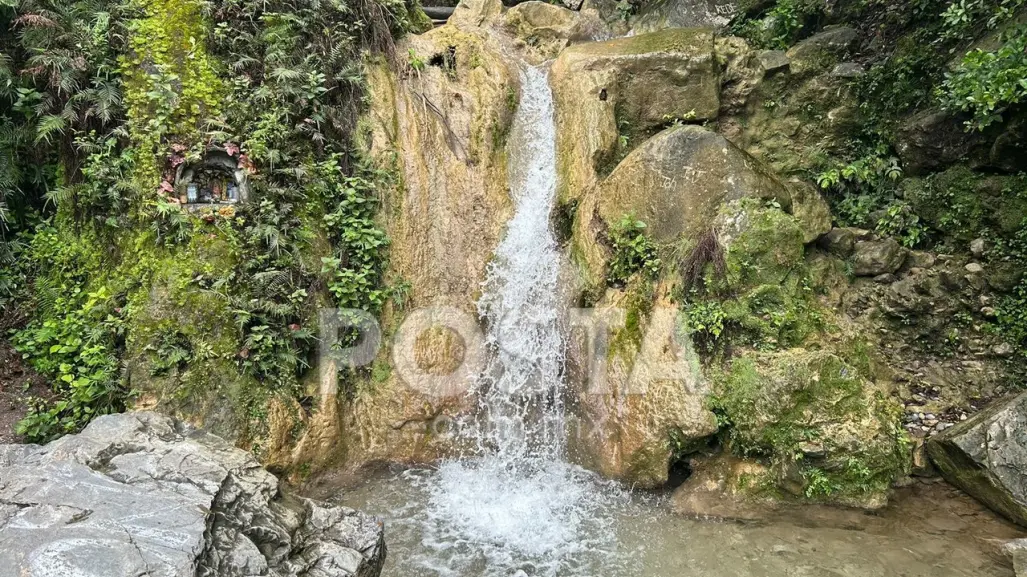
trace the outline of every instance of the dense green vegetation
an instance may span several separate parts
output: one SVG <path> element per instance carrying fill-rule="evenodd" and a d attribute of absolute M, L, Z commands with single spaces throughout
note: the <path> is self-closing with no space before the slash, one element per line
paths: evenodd
<path fill-rule="evenodd" d="M 297 396 L 314 347 L 313 313 L 318 303 L 378 312 L 394 292 L 382 278 L 389 240 L 375 222 L 380 184 L 391 176 L 363 162 L 349 144 L 362 104 L 361 58 L 368 52 L 392 56 L 392 38 L 408 25 L 408 7 L 401 2 L 358 0 L 352 2 L 87 0 L 11 0 L 0 3 L 0 295 L 7 326 L 28 322 L 12 336 L 18 351 L 54 383 L 54 398 L 37 402 L 19 430 L 36 442 L 79 429 L 95 415 L 121 410 L 131 393 L 132 364 L 146 365 L 145 374 L 166 381 L 175 398 L 186 399 L 186 392 L 216 389 L 225 380 L 242 384 L 230 392 L 246 410 L 256 410 L 269 394 Z M 189 212 L 180 208 L 174 179 L 179 168 L 199 161 L 210 150 L 227 152 L 248 175 L 252 202 Z"/>
<path fill-rule="evenodd" d="M 1002 151 L 990 142 L 1019 142 L 1027 97 L 1027 28 L 1023 21 L 1025 3 L 1021 0 L 908 0 L 896 3 L 873 0 L 857 0 L 829 5 L 791 0 L 779 0 L 768 5 L 762 4 L 736 18 L 732 29 L 759 47 L 786 49 L 833 23 L 854 27 L 862 40 L 854 56 L 867 70 L 851 84 L 859 112 L 859 122 L 835 149 L 811 151 L 802 176 L 818 183 L 827 194 L 837 224 L 867 228 L 896 239 L 909 248 L 965 253 L 973 239 L 984 239 L 987 252 L 984 258 L 990 269 L 1008 271 L 1000 287 L 1002 312 L 992 327 L 1027 351 L 1027 325 L 1016 311 L 1027 309 L 1026 290 L 1017 272 L 1024 267 L 1022 242 L 1027 228 L 1023 206 L 1025 176 L 1015 173 L 1019 157 L 1002 158 Z M 933 110 L 945 113 L 951 147 L 964 152 L 939 168 L 958 161 L 959 165 L 941 174 L 928 174 L 918 165 L 914 174 L 899 160 L 904 128 L 918 112 Z"/>

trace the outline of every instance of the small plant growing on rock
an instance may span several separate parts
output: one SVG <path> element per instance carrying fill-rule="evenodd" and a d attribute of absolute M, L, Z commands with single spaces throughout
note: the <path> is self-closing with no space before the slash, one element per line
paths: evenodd
<path fill-rule="evenodd" d="M 659 273 L 662 263 L 652 242 L 645 234 L 646 224 L 630 215 L 625 215 L 617 224 L 612 227 L 609 237 L 613 251 L 613 257 L 609 265 L 607 279 L 612 286 L 623 286 L 633 274 L 640 273 L 651 278 Z"/>

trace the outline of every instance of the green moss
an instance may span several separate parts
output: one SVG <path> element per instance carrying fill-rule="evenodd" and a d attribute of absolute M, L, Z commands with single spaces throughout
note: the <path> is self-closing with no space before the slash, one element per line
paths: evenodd
<path fill-rule="evenodd" d="M 727 438 L 732 450 L 741 456 L 766 458 L 781 475 L 782 482 L 794 484 L 796 468 L 806 497 L 813 499 L 867 499 L 884 493 L 895 479 L 906 472 L 908 465 L 907 441 L 899 422 L 901 408 L 872 389 L 857 368 L 831 352 L 795 350 L 767 355 L 751 355 L 734 360 L 725 371 L 715 373 L 715 394 L 710 404 L 728 427 Z"/>
<path fill-rule="evenodd" d="M 678 53 L 696 55 L 708 54 L 712 45 L 713 37 L 708 28 L 668 28 L 656 32 L 621 38 L 605 42 L 583 45 L 572 46 L 567 50 L 576 50 L 585 51 L 593 55 L 637 55 L 653 53 Z"/>
<path fill-rule="evenodd" d="M 653 307 L 655 297 L 653 283 L 648 279 L 636 276 L 627 287 L 625 299 L 622 304 L 625 309 L 625 325 L 614 332 L 610 343 L 609 354 L 631 360 L 639 350 L 644 336 L 643 330 Z"/>
<path fill-rule="evenodd" d="M 719 320 L 721 325 L 715 347 L 701 346 L 707 358 L 729 343 L 746 345 L 765 350 L 798 346 L 823 328 L 823 316 L 812 287 L 813 283 L 806 263 L 802 231 L 798 220 L 777 208 L 761 204 L 757 201 L 747 201 L 728 208 L 726 213 L 735 228 L 725 254 L 725 276 L 714 275 L 707 264 L 705 290 L 692 289 L 681 298 L 691 304 L 686 310 L 698 309 L 707 310 L 714 302 L 721 313 Z M 696 336 L 695 328 L 690 331 Z"/>
<path fill-rule="evenodd" d="M 139 16 L 127 23 L 129 52 L 118 59 L 124 84 L 124 100 L 131 132 L 136 144 L 146 153 L 139 156 L 137 174 L 144 188 L 156 189 L 163 166 L 156 165 L 157 157 L 165 156 L 160 149 L 168 139 L 191 137 L 198 130 L 201 119 L 216 117 L 220 103 L 228 91 L 217 73 L 218 63 L 206 52 L 205 40 L 208 35 L 208 26 L 201 13 L 201 4 L 193 0 L 167 2 L 160 0 L 132 0 L 130 6 Z"/>
<path fill-rule="evenodd" d="M 729 217 L 738 224 L 739 232 L 729 245 L 726 254 L 727 269 L 726 290 L 737 291 L 762 285 L 783 283 L 788 277 L 802 272 L 804 253 L 803 232 L 798 220 L 778 208 L 766 206 L 753 198 L 725 208 Z"/>

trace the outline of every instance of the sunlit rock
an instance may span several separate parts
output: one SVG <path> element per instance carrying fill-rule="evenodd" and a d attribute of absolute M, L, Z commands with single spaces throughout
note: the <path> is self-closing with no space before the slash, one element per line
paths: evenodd
<path fill-rule="evenodd" d="M 44 447 L 0 445 L 0 566 L 4 575 L 107 577 L 134 575 L 189 577 L 196 575 L 250 575 L 372 577 L 379 575 L 385 556 L 383 527 L 380 521 L 344 507 L 325 505 L 281 493 L 278 480 L 259 465 L 253 456 L 212 435 L 198 432 L 154 413 L 131 413 L 99 417 L 78 435 L 67 436 Z"/>

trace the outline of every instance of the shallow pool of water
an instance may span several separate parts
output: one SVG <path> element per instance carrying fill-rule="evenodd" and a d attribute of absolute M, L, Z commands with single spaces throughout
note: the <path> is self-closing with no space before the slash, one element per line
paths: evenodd
<path fill-rule="evenodd" d="M 388 555 L 383 577 L 814 577 L 1013 577 L 1012 568 L 998 550 L 1002 542 L 1024 534 L 945 483 L 918 483 L 898 491 L 890 507 L 875 514 L 840 509 L 804 508 L 766 522 L 746 524 L 688 519 L 669 512 L 669 496 L 626 491 L 579 469 L 541 471 L 523 487 L 507 487 L 495 492 L 498 471 L 476 470 L 473 463 L 460 465 L 460 470 L 392 468 L 378 471 L 342 489 L 332 480 L 309 488 L 309 493 L 378 515 L 385 520 Z M 565 519 L 554 505 L 581 499 L 589 501 L 567 509 Z M 546 485 L 565 492 L 569 484 L 577 486 L 581 494 L 547 494 Z"/>

